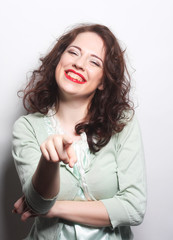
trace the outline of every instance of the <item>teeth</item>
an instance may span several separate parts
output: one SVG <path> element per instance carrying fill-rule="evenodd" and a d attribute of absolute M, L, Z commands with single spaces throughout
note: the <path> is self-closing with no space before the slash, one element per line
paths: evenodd
<path fill-rule="evenodd" d="M 72 72 L 68 72 L 67 75 L 81 82 L 83 82 L 83 79 L 78 75 Z"/>

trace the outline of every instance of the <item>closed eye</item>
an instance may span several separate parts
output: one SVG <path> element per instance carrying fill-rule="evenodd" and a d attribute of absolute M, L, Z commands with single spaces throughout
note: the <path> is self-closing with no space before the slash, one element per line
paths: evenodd
<path fill-rule="evenodd" d="M 72 55 L 76 55 L 77 56 L 78 55 L 75 51 L 69 50 L 68 49 L 68 53 L 70 53 Z"/>
<path fill-rule="evenodd" d="M 100 64 L 98 62 L 92 61 L 90 62 L 96 66 L 100 67 Z"/>

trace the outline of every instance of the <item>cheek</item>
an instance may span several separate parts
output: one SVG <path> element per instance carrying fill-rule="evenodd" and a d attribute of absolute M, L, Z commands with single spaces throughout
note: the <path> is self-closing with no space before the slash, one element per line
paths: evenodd
<path fill-rule="evenodd" d="M 99 69 L 88 68 L 88 73 L 91 79 L 92 78 L 94 79 L 97 80 L 95 79 L 100 80 L 103 76 L 103 71 Z"/>
<path fill-rule="evenodd" d="M 60 66 L 65 66 L 69 64 L 71 64 L 72 60 L 72 58 L 73 57 L 69 56 L 70 55 L 65 52 L 61 57 L 60 62 L 58 62 L 62 65 Z"/>
<path fill-rule="evenodd" d="M 60 69 L 61 69 L 60 63 L 59 63 L 56 68 L 55 71 L 55 75 L 56 81 L 60 73 Z"/>
<path fill-rule="evenodd" d="M 64 71 L 62 67 L 61 63 L 59 63 L 56 68 L 55 71 L 55 79 L 57 83 L 58 84 L 59 84 L 61 79 L 62 79 L 64 75 Z"/>
<path fill-rule="evenodd" d="M 92 75 L 94 80 L 96 81 L 94 82 L 101 83 L 102 81 L 103 73 L 99 71 L 99 72 L 92 73 L 94 74 Z"/>
<path fill-rule="evenodd" d="M 60 60 L 55 70 L 55 74 L 58 74 L 61 70 L 67 63 L 67 61 L 65 55 L 62 55 Z"/>

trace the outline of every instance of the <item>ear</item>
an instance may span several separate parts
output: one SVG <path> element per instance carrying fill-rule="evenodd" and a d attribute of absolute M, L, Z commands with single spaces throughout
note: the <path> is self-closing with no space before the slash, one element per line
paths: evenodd
<path fill-rule="evenodd" d="M 98 90 L 102 91 L 104 89 L 103 84 L 103 83 L 102 81 L 98 87 Z"/>

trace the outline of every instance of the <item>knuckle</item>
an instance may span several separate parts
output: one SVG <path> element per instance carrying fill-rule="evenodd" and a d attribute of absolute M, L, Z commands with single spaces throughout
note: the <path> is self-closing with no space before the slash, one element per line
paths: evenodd
<path fill-rule="evenodd" d="M 65 157 L 62 157 L 61 160 L 62 161 L 65 163 L 69 162 L 67 161 L 69 160 Z"/>
<path fill-rule="evenodd" d="M 70 163 L 68 162 L 70 161 L 66 158 L 60 160 L 66 164 Z"/>
<path fill-rule="evenodd" d="M 52 160 L 51 158 L 52 162 L 58 162 L 60 160 L 57 158 L 52 158 Z"/>
<path fill-rule="evenodd" d="M 48 139 L 45 144 L 45 146 L 47 146 L 51 145 L 52 141 L 52 139 Z"/>
<path fill-rule="evenodd" d="M 58 143 L 62 141 L 61 135 L 54 135 L 53 139 L 52 139 L 54 143 Z"/>
<path fill-rule="evenodd" d="M 59 159 L 58 155 L 54 154 L 52 154 L 51 159 L 52 162 L 58 162 L 59 160 Z"/>
<path fill-rule="evenodd" d="M 45 143 L 42 143 L 40 146 L 40 150 L 43 151 L 45 147 Z"/>

